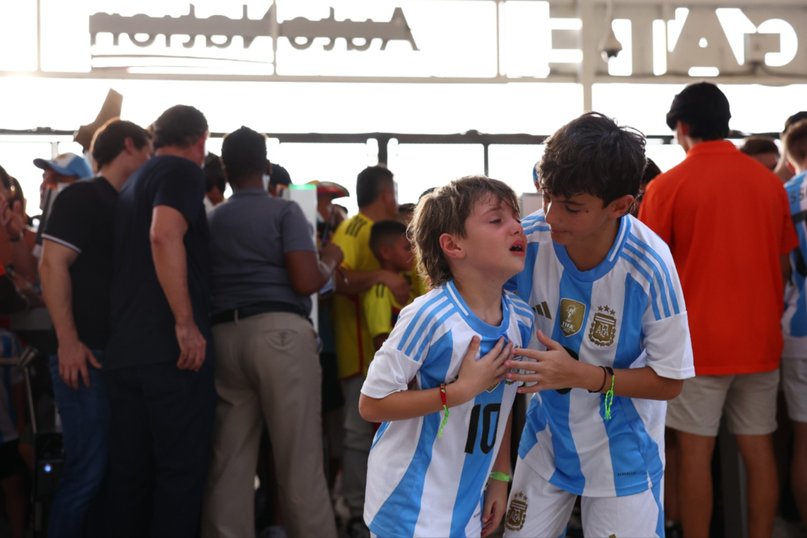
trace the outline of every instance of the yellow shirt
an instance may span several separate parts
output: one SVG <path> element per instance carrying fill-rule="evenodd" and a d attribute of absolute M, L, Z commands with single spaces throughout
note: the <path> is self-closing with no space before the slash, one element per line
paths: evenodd
<path fill-rule="evenodd" d="M 411 303 L 417 295 L 413 285 L 406 303 L 401 305 L 396 301 L 390 289 L 385 285 L 380 283 L 375 285 L 362 295 L 362 306 L 369 333 L 372 339 L 381 334 L 389 334 L 398 318 L 398 315 L 403 307 Z"/>
<path fill-rule="evenodd" d="M 359 375 L 365 375 L 374 354 L 374 347 L 367 326 L 366 319 L 362 314 L 360 296 L 337 293 L 333 295 L 332 316 L 336 344 L 339 378 L 343 379 Z M 369 242 L 373 221 L 360 213 L 340 223 L 331 241 L 342 249 L 344 256 L 342 268 L 354 271 L 372 271 L 380 269 L 380 265 L 370 249 Z"/>

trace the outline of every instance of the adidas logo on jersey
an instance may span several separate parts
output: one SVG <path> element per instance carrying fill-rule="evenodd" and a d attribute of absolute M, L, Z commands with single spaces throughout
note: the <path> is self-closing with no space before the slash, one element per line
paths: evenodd
<path fill-rule="evenodd" d="M 552 318 L 549 308 L 548 304 L 545 300 L 539 304 L 537 304 L 532 308 L 536 314 L 544 317 L 551 320 Z"/>

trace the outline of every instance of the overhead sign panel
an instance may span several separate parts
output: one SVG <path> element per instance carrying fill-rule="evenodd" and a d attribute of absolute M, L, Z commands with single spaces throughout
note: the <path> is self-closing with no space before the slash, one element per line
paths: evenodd
<path fill-rule="evenodd" d="M 792 0 L 770 1 L 764 8 L 739 0 L 744 5 L 732 6 L 727 0 L 674 4 L 639 1 L 585 4 L 566 0 L 540 1 L 512 0 L 380 0 L 366 3 L 346 0 L 246 0 L 242 2 L 206 1 L 111 0 L 69 3 L 58 0 L 40 0 L 40 11 L 0 6 L 0 49 L 30 39 L 31 27 L 39 28 L 38 46 L 0 55 L 0 71 L 31 71 L 92 75 L 112 71 L 146 74 L 197 74 L 265 78 L 341 78 L 435 80 L 462 79 L 499 82 L 513 80 L 570 80 L 580 75 L 582 63 L 592 66 L 599 80 L 630 77 L 755 76 L 763 79 L 807 78 L 807 47 L 799 43 L 807 37 L 807 9 Z M 597 50 L 613 31 L 610 50 Z"/>

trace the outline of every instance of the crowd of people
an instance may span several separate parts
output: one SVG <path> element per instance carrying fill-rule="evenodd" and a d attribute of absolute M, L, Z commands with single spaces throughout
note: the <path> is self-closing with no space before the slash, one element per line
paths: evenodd
<path fill-rule="evenodd" d="M 721 421 L 735 438 L 747 473 L 747 526 L 750 537 L 772 536 L 783 481 L 789 483 L 799 516 L 807 518 L 807 111 L 788 118 L 780 142 L 752 136 L 739 148 L 729 140 L 730 105 L 717 85 L 697 82 L 675 96 L 665 120 L 687 157 L 667 172 L 645 157 L 645 136 L 596 112 L 577 117 L 551 135 L 533 176 L 544 206 L 532 215 L 520 215 L 518 196 L 502 181 L 481 176 L 462 177 L 427 190 L 416 203 L 399 204 L 394 174 L 383 165 L 365 167 L 355 179 L 356 215 L 333 203 L 349 191 L 337 183 L 313 182 L 317 192 L 317 229 L 283 191 L 292 181 L 288 171 L 268 159 L 265 136 L 245 126 L 225 135 L 220 156 L 207 154 L 208 125 L 204 113 L 186 104 L 170 107 L 147 129 L 116 117 L 97 129 L 86 158 L 72 154 L 33 161 L 43 172 L 39 226 L 32 226 L 18 182 L 0 167 L 0 313 L 7 315 L 45 305 L 56 337 L 52 349 L 44 349 L 65 457 L 57 488 L 45 512 L 50 537 L 441 536 L 563 536 L 577 505 L 585 536 L 710 536 L 713 517 L 712 461 Z M 0 362 L 0 475 L 7 524 L 13 538 L 23 538 L 30 517 L 26 489 L 37 457 L 26 431 L 25 388 L 20 370 Z M 793 432 L 791 476 L 779 476 L 774 442 L 780 386 Z M 0 330 L 3 358 L 19 358 L 26 335 Z M 519 396 L 529 401 L 522 421 L 510 416 Z"/>

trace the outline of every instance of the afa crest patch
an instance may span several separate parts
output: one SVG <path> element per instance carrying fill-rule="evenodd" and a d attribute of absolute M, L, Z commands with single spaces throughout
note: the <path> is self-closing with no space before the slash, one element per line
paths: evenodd
<path fill-rule="evenodd" d="M 519 531 L 523 529 L 526 519 L 526 515 L 528 507 L 528 497 L 522 492 L 516 492 L 513 496 L 510 502 L 505 519 L 505 529 L 512 531 Z"/>
<path fill-rule="evenodd" d="M 594 314 L 592 323 L 589 332 L 589 339 L 596 345 L 603 347 L 610 346 L 614 344 L 616 333 L 616 325 L 617 321 L 615 315 L 615 311 L 606 305 L 598 307 L 598 311 Z"/>

